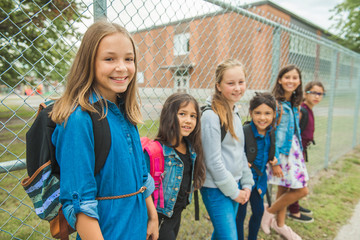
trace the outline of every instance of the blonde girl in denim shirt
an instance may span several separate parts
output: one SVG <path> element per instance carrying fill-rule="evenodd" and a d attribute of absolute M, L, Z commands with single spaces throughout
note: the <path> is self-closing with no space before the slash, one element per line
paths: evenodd
<path fill-rule="evenodd" d="M 303 155 L 302 150 L 299 122 L 299 107 L 302 101 L 303 94 L 302 89 L 301 71 L 294 65 L 290 65 L 281 69 L 278 75 L 277 80 L 272 92 L 278 102 L 277 120 L 279 117 L 279 112 L 282 112 L 281 121 L 276 129 L 276 149 L 279 155 L 278 164 L 270 169 L 268 176 L 268 183 L 278 185 L 277 199 L 270 207 L 265 209 L 261 224 L 261 227 L 266 234 L 270 234 L 270 227 L 285 238 L 294 240 L 301 239 L 292 229 L 285 224 L 286 211 L 289 205 L 302 198 L 308 194 L 307 181 L 309 179 Z"/>
<path fill-rule="evenodd" d="M 57 125 L 52 136 L 52 141 L 56 149 L 56 158 L 60 166 L 60 200 L 63 206 L 63 213 L 69 224 L 78 232 L 77 239 L 158 239 L 158 221 L 155 207 L 150 195 L 154 189 L 154 183 L 152 178 L 148 173 L 140 141 L 137 125 L 141 120 L 140 108 L 136 99 L 137 93 L 136 77 L 137 63 L 137 57 L 134 42 L 127 30 L 116 24 L 103 21 L 98 21 L 89 27 L 84 36 L 67 78 L 67 84 L 63 96 L 55 102 L 51 117 Z M 93 106 L 94 102 L 100 102 L 102 109 L 99 113 L 108 120 L 111 136 L 111 146 L 104 167 L 94 177 L 95 162 L 93 125 L 88 111 L 96 112 Z M 96 200 L 100 197 L 110 197 L 126 195 L 132 193 L 136 195 L 116 199 Z M 148 188 L 145 192 L 139 191 L 144 187 Z"/>
<path fill-rule="evenodd" d="M 183 93 L 175 93 L 168 97 L 164 104 L 160 117 L 159 131 L 155 140 L 160 142 L 162 146 L 165 160 L 163 177 L 164 207 L 162 208 L 159 200 L 156 209 L 158 213 L 159 223 L 159 240 L 176 240 L 180 226 L 182 212 L 191 201 L 193 191 L 201 187 L 205 178 L 205 166 L 204 166 L 200 132 L 201 128 L 200 123 L 200 115 L 198 103 L 191 95 Z M 149 169 L 149 156 L 145 150 L 145 158 Z"/>

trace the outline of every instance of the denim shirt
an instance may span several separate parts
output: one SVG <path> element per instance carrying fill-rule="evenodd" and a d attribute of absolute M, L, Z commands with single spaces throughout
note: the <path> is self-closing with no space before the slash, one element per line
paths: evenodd
<path fill-rule="evenodd" d="M 152 178 L 148 173 L 143 155 L 137 127 L 131 124 L 116 104 L 108 101 L 107 119 L 109 123 L 111 134 L 111 147 L 105 164 L 98 174 L 94 177 L 95 158 L 94 149 L 94 139 L 92 121 L 88 113 L 77 107 L 67 120 L 66 125 L 62 124 L 57 125 L 52 136 L 52 141 L 56 149 L 56 157 L 60 167 L 60 200 L 63 205 L 63 210 L 65 217 L 71 226 L 75 228 L 78 213 L 83 213 L 90 217 L 98 219 L 101 230 L 105 239 L 146 239 L 147 217 L 147 210 L 145 198 L 151 194 L 154 189 L 154 183 Z M 137 192 L 144 185 L 148 189 L 143 193 L 131 197 L 119 199 L 98 201 L 96 197 L 116 196 Z M 130 222 L 132 231 L 128 231 Z"/>
<path fill-rule="evenodd" d="M 253 177 L 255 184 L 252 188 L 256 187 L 262 199 L 267 190 L 267 180 L 266 165 L 268 161 L 268 157 L 271 144 L 270 136 L 270 132 L 272 129 L 271 127 L 267 130 L 265 136 L 258 133 L 258 130 L 252 120 L 250 123 L 252 131 L 256 140 L 257 148 L 257 154 L 254 163 L 258 169 L 262 172 L 263 176 L 259 176 L 256 171 L 252 168 L 251 169 L 253 176 Z M 278 157 L 275 153 L 275 156 L 278 160 Z"/>
<path fill-rule="evenodd" d="M 183 163 L 178 155 L 174 149 L 163 144 L 161 144 L 163 148 L 164 158 L 165 161 L 164 166 L 163 182 L 164 200 L 164 208 L 160 208 L 160 201 L 158 201 L 157 207 L 156 205 L 157 212 L 169 217 L 173 216 L 173 212 L 182 180 L 183 174 Z M 192 164 L 191 191 L 193 189 L 193 178 L 195 162 L 196 158 L 196 154 L 193 148 L 192 148 L 188 142 L 190 157 Z M 150 160 L 148 155 L 145 150 L 145 160 L 149 171 L 150 167 L 149 161 Z M 192 195 L 190 192 L 189 197 L 189 202 L 191 202 Z"/>
<path fill-rule="evenodd" d="M 302 149 L 301 140 L 300 130 L 299 123 L 299 109 L 296 107 L 292 107 L 290 101 L 284 101 L 278 103 L 282 105 L 283 111 L 281 121 L 276 129 L 276 148 L 277 152 L 288 156 L 291 148 L 292 140 L 293 135 L 295 134 L 299 141 L 301 147 Z M 277 118 L 279 117 L 277 110 Z"/>

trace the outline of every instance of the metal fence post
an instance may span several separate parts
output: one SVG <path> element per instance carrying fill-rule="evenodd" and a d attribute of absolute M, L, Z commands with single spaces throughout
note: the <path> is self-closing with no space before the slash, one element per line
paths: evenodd
<path fill-rule="evenodd" d="M 94 0 L 93 3 L 94 18 L 94 22 L 107 16 L 107 1 L 105 0 Z"/>
<path fill-rule="evenodd" d="M 273 31 L 273 35 L 272 54 L 272 62 L 271 73 L 270 86 L 272 86 L 275 84 L 276 80 L 280 67 L 280 54 L 281 48 L 280 50 L 281 43 L 280 45 L 281 39 L 281 28 L 280 30 L 279 26 L 276 26 Z"/>
<path fill-rule="evenodd" d="M 357 144 L 357 137 L 358 123 L 359 117 L 360 99 L 360 73 L 359 64 L 355 65 L 357 66 L 356 70 L 357 72 L 357 76 L 355 79 L 357 80 L 356 83 L 357 92 L 356 97 L 356 104 L 354 114 L 354 126 L 353 133 L 354 131 L 353 137 L 353 141 L 352 146 L 354 149 Z"/>
<path fill-rule="evenodd" d="M 339 52 L 335 50 L 333 52 L 333 56 L 331 64 L 331 75 L 330 73 L 331 78 L 330 81 L 329 96 L 328 119 L 327 128 L 325 157 L 324 168 L 327 169 L 329 161 L 330 152 L 331 146 L 331 136 L 332 130 L 333 112 L 335 97 L 335 90 L 337 74 L 337 65 L 339 56 Z"/>

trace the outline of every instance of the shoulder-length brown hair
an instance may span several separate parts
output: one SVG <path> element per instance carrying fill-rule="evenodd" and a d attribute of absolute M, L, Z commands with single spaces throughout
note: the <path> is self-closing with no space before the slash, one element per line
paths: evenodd
<path fill-rule="evenodd" d="M 280 79 L 287 73 L 295 69 L 298 73 L 299 74 L 300 84 L 291 96 L 290 103 L 291 101 L 292 106 L 297 107 L 302 103 L 303 96 L 302 83 L 302 77 L 300 69 L 295 65 L 287 65 L 280 70 L 278 75 L 276 81 L 275 85 L 272 91 L 272 93 L 277 101 L 286 101 L 285 96 L 285 92 L 282 86 L 279 82 Z"/>
<path fill-rule="evenodd" d="M 178 119 L 177 115 L 180 108 L 186 106 L 191 102 L 194 106 L 197 114 L 196 119 L 196 125 L 193 131 L 188 136 L 184 138 L 190 143 L 197 155 L 194 168 L 194 188 L 199 189 L 203 184 L 205 180 L 205 166 L 203 156 L 203 152 L 201 138 L 201 124 L 200 119 L 201 115 L 198 103 L 195 98 L 188 94 L 182 93 L 175 93 L 168 97 L 163 106 L 160 117 L 160 121 L 159 128 L 156 140 L 170 147 L 177 148 L 180 144 L 180 128 Z"/>
<path fill-rule="evenodd" d="M 140 100 L 137 85 L 136 77 L 137 69 L 137 54 L 135 45 L 133 39 L 127 30 L 123 27 L 117 24 L 108 22 L 105 20 L 101 20 L 91 25 L 85 33 L 68 75 L 65 91 L 62 97 L 56 101 L 51 116 L 52 120 L 57 123 L 61 123 L 67 120 L 76 107 L 81 106 L 83 110 L 91 111 L 92 112 L 96 111 L 89 101 L 90 94 L 95 93 L 99 100 L 102 96 L 100 91 L 95 87 L 95 58 L 100 43 L 103 38 L 114 33 L 120 33 L 131 41 L 133 48 L 134 55 L 135 73 L 128 86 L 127 90 L 119 95 L 122 99 L 124 103 L 125 114 L 129 121 L 135 125 L 141 122 L 141 114 L 138 100 Z M 106 117 L 107 111 L 103 109 L 102 114 L 102 117 Z M 107 105 L 106 101 L 104 101 L 105 104 L 101 106 L 106 109 Z"/>
<path fill-rule="evenodd" d="M 246 78 L 246 73 L 243 64 L 239 61 L 235 59 L 227 59 L 218 65 L 215 72 L 215 92 L 212 99 L 212 108 L 215 113 L 219 116 L 221 126 L 224 126 L 226 131 L 229 131 L 234 139 L 239 140 L 235 133 L 235 130 L 233 124 L 233 111 L 228 103 L 217 87 L 223 79 L 224 74 L 226 70 L 236 67 L 241 67 L 244 72 Z"/>
<path fill-rule="evenodd" d="M 318 87 L 322 88 L 323 92 L 325 92 L 325 89 L 323 84 L 322 83 L 322 82 L 314 80 L 315 81 L 311 81 L 306 84 L 304 89 L 305 93 L 306 91 L 310 91 L 314 86 L 318 86 Z"/>

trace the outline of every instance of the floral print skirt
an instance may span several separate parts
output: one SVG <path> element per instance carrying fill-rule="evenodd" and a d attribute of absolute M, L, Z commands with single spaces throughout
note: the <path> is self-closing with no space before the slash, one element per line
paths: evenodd
<path fill-rule="evenodd" d="M 309 178 L 304 159 L 303 155 L 298 138 L 294 135 L 293 135 L 291 148 L 288 156 L 284 155 L 285 154 L 280 154 L 279 159 L 280 157 L 280 164 L 284 177 L 280 178 L 273 175 L 271 167 L 267 166 L 268 176 L 268 183 L 294 189 L 298 189 L 307 186 L 307 182 Z"/>

